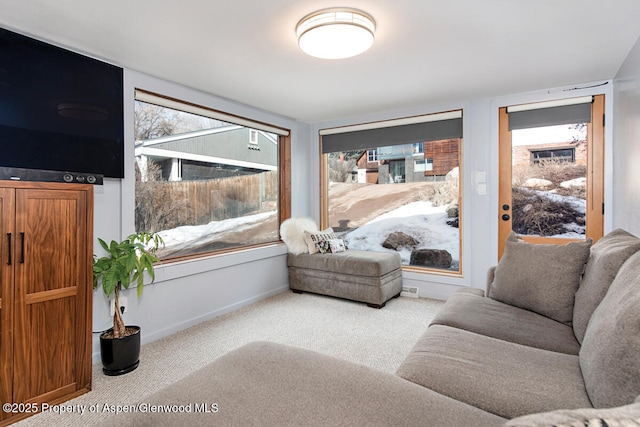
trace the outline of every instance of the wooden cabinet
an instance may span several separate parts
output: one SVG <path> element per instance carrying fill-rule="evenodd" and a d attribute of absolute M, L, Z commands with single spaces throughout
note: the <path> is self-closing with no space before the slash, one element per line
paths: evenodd
<path fill-rule="evenodd" d="M 0 181 L 0 402 L 20 404 L 43 403 L 56 404 L 89 391 L 91 386 L 91 347 L 93 204 L 93 187 L 89 185 L 71 184 Z M 30 414 L 1 411 L 0 425 L 9 424 Z"/>

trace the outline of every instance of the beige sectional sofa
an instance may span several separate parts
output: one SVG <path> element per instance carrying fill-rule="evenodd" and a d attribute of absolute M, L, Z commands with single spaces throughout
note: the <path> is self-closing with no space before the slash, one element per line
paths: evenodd
<path fill-rule="evenodd" d="M 459 291 L 449 299 L 397 371 L 396 376 L 309 351 L 265 342 L 252 343 L 229 353 L 181 381 L 144 400 L 148 403 L 177 405 L 216 401 L 217 413 L 128 414 L 106 420 L 113 425 L 280 425 L 489 426 L 640 426 L 640 403 L 633 403 L 640 392 L 640 240 L 622 230 L 614 230 L 591 247 L 589 241 L 553 247 L 527 244 L 512 236 L 508 239 L 505 253 L 498 266 L 490 271 L 486 291 L 472 288 Z"/>

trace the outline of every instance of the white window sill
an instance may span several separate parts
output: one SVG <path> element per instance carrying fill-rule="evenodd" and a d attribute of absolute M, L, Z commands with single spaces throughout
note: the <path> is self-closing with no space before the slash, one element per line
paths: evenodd
<path fill-rule="evenodd" d="M 287 247 L 282 243 L 275 243 L 270 245 L 256 248 L 250 248 L 233 252 L 174 262 L 169 262 L 165 264 L 160 263 L 155 266 L 155 283 L 173 280 L 184 277 L 235 266 L 266 259 L 286 255 L 287 251 Z"/>

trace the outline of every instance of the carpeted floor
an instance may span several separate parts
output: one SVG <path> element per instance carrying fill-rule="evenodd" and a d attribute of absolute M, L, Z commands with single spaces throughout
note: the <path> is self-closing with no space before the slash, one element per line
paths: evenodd
<path fill-rule="evenodd" d="M 322 296 L 285 292 L 141 347 L 140 367 L 131 373 L 118 377 L 108 377 L 102 374 L 100 363 L 94 365 L 92 391 L 64 404 L 65 408 L 75 412 L 66 414 L 42 413 L 15 424 L 20 427 L 61 425 L 68 426 L 87 426 L 104 419 L 108 414 L 101 412 L 105 405 L 124 405 L 141 401 L 150 394 L 178 380 L 231 350 L 256 340 L 271 341 L 316 351 L 388 372 L 394 373 L 442 305 L 442 301 L 401 297 L 390 301 L 380 310 L 370 308 L 363 304 Z"/>

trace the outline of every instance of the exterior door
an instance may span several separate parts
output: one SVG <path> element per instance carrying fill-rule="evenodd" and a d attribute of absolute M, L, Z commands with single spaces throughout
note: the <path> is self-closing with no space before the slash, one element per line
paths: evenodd
<path fill-rule="evenodd" d="M 406 180 L 406 173 L 405 160 L 404 158 L 401 160 L 391 160 L 389 163 L 389 170 L 391 182 L 396 183 L 404 183 Z"/>
<path fill-rule="evenodd" d="M 87 192 L 70 189 L 16 189 L 15 287 L 14 320 L 14 379 L 13 402 L 51 402 L 68 395 L 90 384 L 90 370 L 83 368 L 89 351 L 90 333 L 85 326 L 91 322 L 88 318 L 87 295 L 91 288 L 88 268 L 87 227 Z"/>
<path fill-rule="evenodd" d="M 596 242 L 604 233 L 604 95 L 596 95 L 588 100 L 580 99 L 570 100 L 568 105 L 540 107 L 534 104 L 522 108 L 502 107 L 499 112 L 499 258 L 504 253 L 505 241 L 511 231 L 515 231 L 526 241 L 533 243 L 565 243 L 572 240 L 591 238 Z"/>

